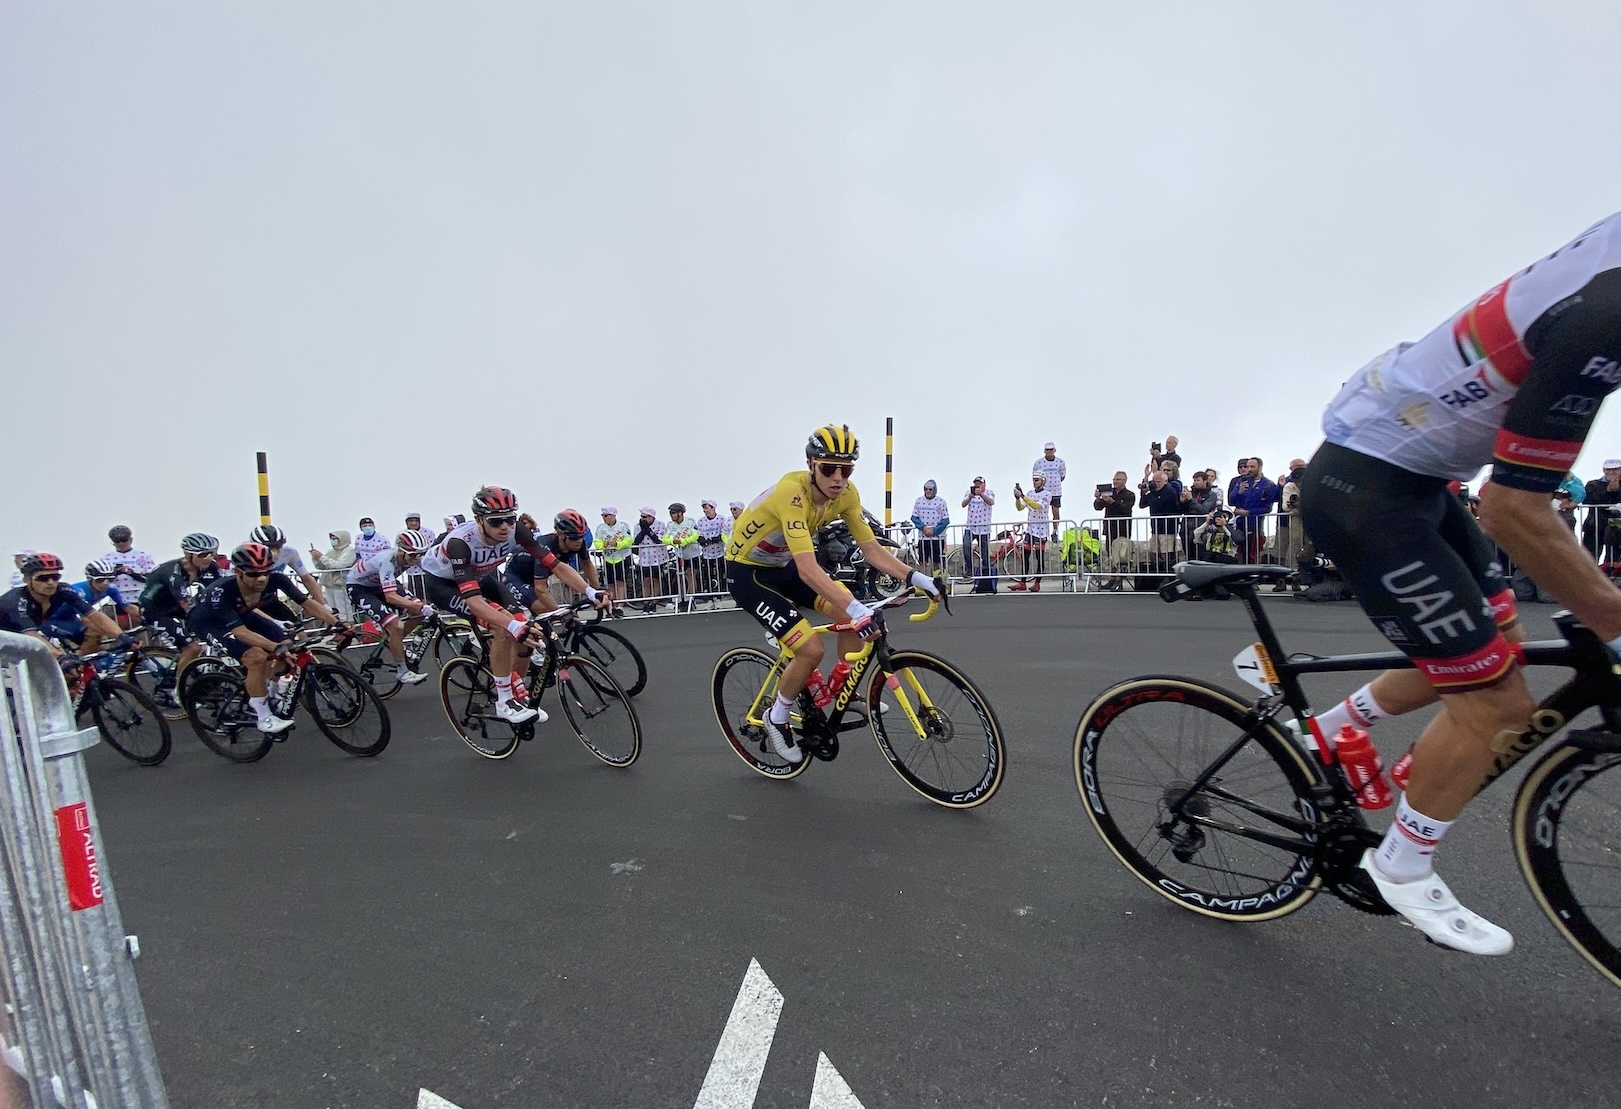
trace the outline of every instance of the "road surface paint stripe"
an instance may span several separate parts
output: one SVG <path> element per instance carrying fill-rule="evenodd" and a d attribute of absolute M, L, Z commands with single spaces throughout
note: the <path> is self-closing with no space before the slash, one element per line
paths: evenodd
<path fill-rule="evenodd" d="M 817 1068 L 814 1080 L 809 1109 L 863 1109 L 861 1103 L 824 1053 L 819 1053 Z"/>
<path fill-rule="evenodd" d="M 460 1109 L 455 1104 L 425 1089 L 419 1088 L 419 1096 L 416 1109 Z"/>
<path fill-rule="evenodd" d="M 761 1080 L 783 1004 L 783 997 L 757 962 L 752 959 L 693 1109 L 751 1109 Z"/>

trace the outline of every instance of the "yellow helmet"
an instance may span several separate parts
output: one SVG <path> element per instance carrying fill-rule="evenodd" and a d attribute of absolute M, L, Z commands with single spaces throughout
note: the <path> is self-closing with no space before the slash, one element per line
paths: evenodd
<path fill-rule="evenodd" d="M 830 461 L 852 463 L 859 457 L 859 443 L 847 425 L 833 425 L 829 424 L 812 431 L 806 446 L 806 458 L 811 461 Z"/>

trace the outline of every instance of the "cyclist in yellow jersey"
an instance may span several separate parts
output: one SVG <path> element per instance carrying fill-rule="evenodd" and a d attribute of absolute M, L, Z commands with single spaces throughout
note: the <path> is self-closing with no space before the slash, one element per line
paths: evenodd
<path fill-rule="evenodd" d="M 767 715 L 766 735 L 778 756 L 794 764 L 804 757 L 792 736 L 789 709 L 823 659 L 822 638 L 811 635 L 801 609 L 809 606 L 836 618 L 841 614 L 852 630 L 838 636 L 840 655 L 852 653 L 872 630 L 872 610 L 826 573 L 816 561 L 813 538 L 819 528 L 838 516 L 844 520 L 870 566 L 938 597 L 935 580 L 904 565 L 879 543 L 863 516 L 858 490 L 849 481 L 860 447 L 847 425 L 827 425 L 814 430 L 806 444 L 806 470 L 791 472 L 754 500 L 735 521 L 726 553 L 728 589 L 740 608 L 754 616 L 794 656 L 781 677 L 777 697 Z"/>

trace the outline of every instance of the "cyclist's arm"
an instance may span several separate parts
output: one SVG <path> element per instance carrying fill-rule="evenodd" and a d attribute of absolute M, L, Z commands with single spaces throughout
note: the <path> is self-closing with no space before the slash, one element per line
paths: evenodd
<path fill-rule="evenodd" d="M 116 638 L 122 633 L 115 620 L 99 609 L 92 608 L 80 617 L 86 629 L 96 633 L 104 638 Z"/>
<path fill-rule="evenodd" d="M 565 562 L 558 560 L 551 572 L 569 588 L 585 596 L 597 591 L 596 586 L 588 584 L 584 577 Z"/>
<path fill-rule="evenodd" d="M 383 588 L 384 601 L 391 606 L 402 610 L 413 615 L 421 612 L 424 606 L 422 601 L 404 595 L 398 592 L 394 583 L 390 582 Z"/>
<path fill-rule="evenodd" d="M 912 567 L 907 566 L 891 553 L 889 549 L 876 539 L 872 541 L 858 544 L 868 564 L 881 573 L 886 574 L 902 581 L 908 580 L 912 572 Z"/>
<path fill-rule="evenodd" d="M 268 653 L 273 653 L 278 649 L 279 643 L 253 631 L 244 624 L 238 624 L 229 630 L 229 634 L 234 638 L 253 647 L 257 647 Z"/>
<path fill-rule="evenodd" d="M 325 601 L 324 589 L 315 577 L 307 571 L 300 571 L 297 578 L 311 596 L 324 605 Z"/>
<path fill-rule="evenodd" d="M 337 627 L 340 622 L 333 611 L 326 604 L 312 596 L 304 598 L 300 606 L 305 613 L 320 620 L 328 627 Z"/>
<path fill-rule="evenodd" d="M 1605 641 L 1621 636 L 1621 591 L 1602 574 L 1590 555 L 1550 507 L 1548 492 L 1514 488 L 1490 481 L 1481 489 L 1480 522 L 1487 533 L 1509 556 L 1511 560 Z"/>

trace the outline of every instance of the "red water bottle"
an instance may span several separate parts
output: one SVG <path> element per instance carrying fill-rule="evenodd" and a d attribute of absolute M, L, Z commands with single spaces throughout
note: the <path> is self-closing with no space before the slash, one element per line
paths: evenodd
<path fill-rule="evenodd" d="M 834 667 L 827 680 L 828 696 L 830 701 L 837 696 L 838 692 L 843 686 L 851 670 L 850 664 L 841 659 Z"/>
<path fill-rule="evenodd" d="M 1390 805 L 1394 798 L 1389 786 L 1385 779 L 1377 751 L 1371 743 L 1365 730 L 1346 723 L 1335 738 L 1336 752 L 1354 791 L 1356 804 L 1364 809 L 1380 809 Z"/>
<path fill-rule="evenodd" d="M 825 708 L 833 700 L 833 691 L 827 685 L 822 674 L 819 669 L 813 669 L 809 676 L 806 687 L 811 696 L 813 702 L 817 708 Z"/>
<path fill-rule="evenodd" d="M 1406 790 L 1410 773 L 1413 756 L 1413 750 L 1410 746 L 1407 751 L 1400 757 L 1390 770 L 1390 777 L 1398 789 Z"/>

